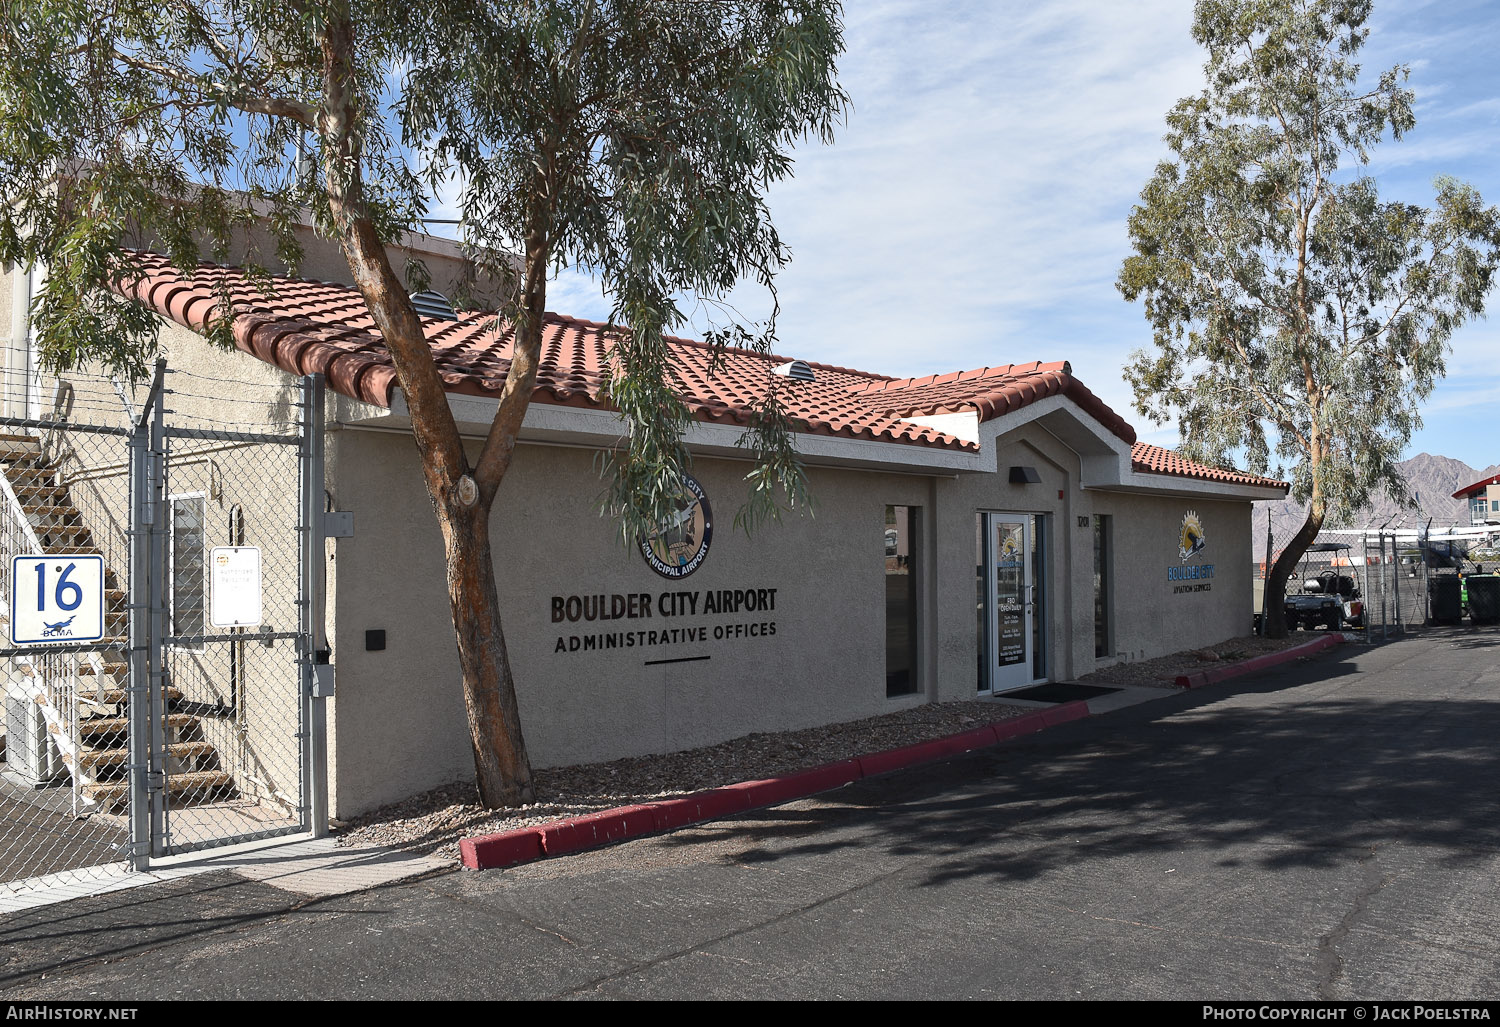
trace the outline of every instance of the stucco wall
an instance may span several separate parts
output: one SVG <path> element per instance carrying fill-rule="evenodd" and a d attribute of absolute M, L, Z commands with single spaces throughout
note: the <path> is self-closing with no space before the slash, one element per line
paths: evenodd
<path fill-rule="evenodd" d="M 942 479 L 813 468 L 817 515 L 767 527 L 752 540 L 731 528 L 746 464 L 701 458 L 693 469 L 715 507 L 711 556 L 691 578 L 672 583 L 652 572 L 635 549 L 621 547 L 594 505 L 601 486 L 589 450 L 523 444 L 502 490 L 493 527 L 503 614 L 528 746 L 537 768 L 678 750 L 760 731 L 784 730 L 874 715 L 917 702 L 969 698 L 976 690 L 975 517 L 983 510 L 1043 514 L 1047 533 L 1046 676 L 1065 680 L 1121 659 L 1140 659 L 1223 640 L 1248 629 L 1249 504 L 1078 490 L 1076 457 L 1045 431 L 1019 431 L 999 441 L 996 473 Z M 413 444 L 400 434 L 349 429 L 336 432 L 338 507 L 356 511 L 357 535 L 339 546 L 335 652 L 338 671 L 336 809 L 343 816 L 472 773 L 438 532 L 418 475 Z M 919 600 L 924 612 L 919 694 L 892 700 L 884 695 L 883 516 L 887 503 L 918 507 L 923 527 Z M 1097 512 L 1115 517 L 1115 653 L 1094 659 L 1093 526 L 1079 523 Z M 775 588 L 775 611 L 664 617 L 661 594 Z M 553 598 L 649 595 L 652 615 L 605 622 L 553 622 Z M 706 640 L 587 651 L 585 636 L 685 628 L 706 629 Z M 1178 554 L 1181 523 L 1191 509 L 1201 522 L 1207 546 L 1186 564 Z M 775 636 L 715 639 L 715 627 L 775 623 Z M 1003 472 L 1014 462 L 1037 467 L 1041 483 L 1011 486 Z M 1168 567 L 1214 565 L 1214 578 L 1169 579 Z M 385 651 L 365 651 L 366 630 L 386 631 Z M 708 660 L 652 665 L 646 661 L 709 656 Z M 1183 583 L 1210 588 L 1173 593 Z"/>
<path fill-rule="evenodd" d="M 1252 624 L 1251 597 L 1250 504 L 1105 493 L 1096 498 L 1095 511 L 1115 517 L 1114 577 L 1115 657 L 1099 660 L 1101 664 L 1144 658 L 1207 645 L 1250 632 Z M 1191 514 L 1202 527 L 1203 550 L 1185 559 L 1178 553 L 1184 520 Z M 1087 641 L 1092 648 L 1092 610 L 1090 606 Z M 1091 549 L 1087 552 L 1090 570 L 1092 566 Z"/>
<path fill-rule="evenodd" d="M 595 507 L 601 485 L 589 450 L 522 445 L 502 488 L 492 527 L 504 622 L 532 764 L 542 767 L 688 748 L 760 731 L 791 729 L 867 716 L 923 700 L 923 695 L 888 701 L 884 674 L 884 505 L 927 506 L 931 487 L 925 478 L 813 470 L 817 515 L 763 528 L 752 541 L 731 525 L 744 493 L 745 463 L 703 459 L 692 469 L 713 504 L 715 528 L 709 557 L 695 574 L 675 583 L 652 572 L 636 549 L 622 547 Z M 356 511 L 358 532 L 338 553 L 337 639 L 339 764 L 336 793 L 340 816 L 472 773 L 438 530 L 418 477 L 413 443 L 400 435 L 347 429 L 338 433 L 340 507 Z M 553 622 L 553 596 L 650 596 L 650 615 L 605 622 Z M 585 635 L 675 630 L 703 631 L 702 639 L 585 651 Z M 774 609 L 704 613 L 707 591 L 774 590 Z M 662 613 L 662 593 L 696 594 L 697 614 Z M 386 650 L 366 652 L 365 631 L 386 630 Z M 695 656 L 709 659 L 647 666 L 647 662 Z M 757 634 L 718 638 L 723 630 L 749 632 Z"/>
<path fill-rule="evenodd" d="M 1250 630 L 1250 503 L 1138 494 L 1079 488 L 1079 457 L 1046 430 L 1027 426 L 994 439 L 995 472 L 940 481 L 937 486 L 938 697 L 945 699 L 965 698 L 975 690 L 980 647 L 975 624 L 975 517 L 984 511 L 1043 515 L 1046 533 L 1046 677 L 1062 681 L 1117 662 L 1143 659 L 1210 644 Z M 1113 516 L 1113 652 L 1095 659 L 1092 517 L 1097 514 Z M 1197 513 L 1208 545 L 1186 562 L 1177 554 L 1182 523 L 1189 510 Z M 1041 481 L 1033 484 L 1010 484 L 1007 471 L 1014 465 L 1034 467 Z M 1213 564 L 1213 579 L 1173 572 L 1180 580 L 1169 579 L 1168 568 L 1198 567 Z M 1208 588 L 1174 592 L 1175 587 L 1204 585 Z"/>

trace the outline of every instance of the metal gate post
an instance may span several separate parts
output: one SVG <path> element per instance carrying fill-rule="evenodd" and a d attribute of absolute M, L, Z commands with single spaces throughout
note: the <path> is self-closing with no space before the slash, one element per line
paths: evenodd
<path fill-rule="evenodd" d="M 149 639 L 147 606 L 149 593 L 148 572 L 150 545 L 147 535 L 154 513 L 147 482 L 148 440 L 144 424 L 139 422 L 129 440 L 131 519 L 129 530 L 128 632 L 129 656 L 127 696 L 129 777 L 130 859 L 133 870 L 147 870 L 151 850 L 148 779 L 149 755 L 149 672 L 147 650 Z"/>
<path fill-rule="evenodd" d="M 302 713 L 302 778 L 304 787 L 301 808 L 304 829 L 321 838 L 328 832 L 328 787 L 326 741 L 326 700 L 332 673 L 325 648 L 318 644 L 324 630 L 324 530 L 323 519 L 324 465 L 324 383 L 321 375 L 305 375 L 302 386 L 302 441 L 299 451 L 299 494 L 300 594 L 297 601 L 301 620 L 298 637 L 299 683 Z"/>
<path fill-rule="evenodd" d="M 1397 634 L 1406 634 L 1406 619 L 1401 613 L 1401 555 L 1397 551 L 1397 535 L 1391 531 L 1391 590 L 1395 595 L 1394 603 L 1397 609 Z"/>
<path fill-rule="evenodd" d="M 1385 536 L 1382 531 L 1378 536 L 1380 549 L 1379 557 L 1381 570 L 1382 634 L 1382 640 L 1389 640 L 1389 629 L 1387 613 L 1388 581 L 1388 568 L 1386 564 L 1385 547 Z"/>
<path fill-rule="evenodd" d="M 170 509 L 167 503 L 167 467 L 164 417 L 165 389 L 160 389 L 152 411 L 148 460 L 148 489 L 154 511 L 149 530 L 148 667 L 148 701 L 145 705 L 150 718 L 150 759 L 147 771 L 152 856 L 168 855 L 170 840 L 167 808 L 165 709 L 165 663 L 164 640 L 168 633 L 168 537 L 171 527 Z"/>
<path fill-rule="evenodd" d="M 151 808 L 151 790 L 153 711 L 153 671 L 152 598 L 154 533 L 159 505 L 159 471 L 151 445 L 152 430 L 146 420 L 160 404 L 166 362 L 158 360 L 150 390 L 140 416 L 134 421 L 129 443 L 130 488 L 129 565 L 127 612 L 129 654 L 126 705 L 128 724 L 130 862 L 134 870 L 146 870 L 156 847 Z"/>
<path fill-rule="evenodd" d="M 1359 539 L 1359 596 L 1364 603 L 1358 625 L 1365 634 L 1365 642 L 1369 642 L 1374 636 L 1370 632 L 1370 532 L 1364 532 Z"/>

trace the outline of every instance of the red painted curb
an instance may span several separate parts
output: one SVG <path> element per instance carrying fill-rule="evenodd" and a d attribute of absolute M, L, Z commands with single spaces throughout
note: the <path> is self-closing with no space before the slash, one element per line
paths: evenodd
<path fill-rule="evenodd" d="M 1274 653 L 1269 653 L 1226 666 L 1177 676 L 1175 686 L 1187 689 L 1200 687 L 1265 669 L 1325 650 L 1350 641 L 1342 632 L 1333 632 L 1303 644 Z"/>
<path fill-rule="evenodd" d="M 523 828 L 500 833 L 464 839 L 460 841 L 461 860 L 464 866 L 474 869 L 499 868 L 535 861 L 543 857 L 540 833 L 536 828 Z"/>
<path fill-rule="evenodd" d="M 1077 700 L 1046 710 L 1041 710 L 1044 726 L 1049 727 L 1089 717 L 1089 713 L 1086 701 Z"/>
<path fill-rule="evenodd" d="M 592 848 L 643 835 L 659 833 L 764 806 L 770 806 L 834 789 L 866 777 L 949 757 L 1088 716 L 1087 703 L 1078 701 L 1004 720 L 953 735 L 769 779 L 743 782 L 678 798 L 616 808 L 564 821 L 460 840 L 461 863 L 469 869 L 496 869 Z"/>
<path fill-rule="evenodd" d="M 653 812 L 656 832 L 669 831 L 696 822 L 698 818 L 697 803 L 688 798 L 655 801 L 648 806 Z"/>
<path fill-rule="evenodd" d="M 768 806 L 834 789 L 860 779 L 863 775 L 858 760 L 850 760 L 794 773 L 786 776 L 731 785 L 726 787 L 745 792 L 749 808 Z"/>
<path fill-rule="evenodd" d="M 988 747 L 997 744 L 999 740 L 994 722 L 950 737 L 955 741 L 963 745 L 962 751 Z"/>

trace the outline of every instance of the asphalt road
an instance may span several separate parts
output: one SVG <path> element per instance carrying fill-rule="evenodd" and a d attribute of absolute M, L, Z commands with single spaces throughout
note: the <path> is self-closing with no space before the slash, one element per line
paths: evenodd
<path fill-rule="evenodd" d="M 1500 635 L 1458 630 L 1370 648 L 1349 645 L 1317 659 L 1056 728 L 992 750 L 850 786 L 822 797 L 664 836 L 503 872 L 448 872 L 351 896 L 301 903 L 273 887 L 217 873 L 0 918 L 0 998 L 837 998 L 1492 999 L 1500 996 L 1500 766 Z"/>

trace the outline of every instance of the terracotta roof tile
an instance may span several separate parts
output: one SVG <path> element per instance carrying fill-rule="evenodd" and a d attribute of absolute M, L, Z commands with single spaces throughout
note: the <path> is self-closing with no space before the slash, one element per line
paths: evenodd
<path fill-rule="evenodd" d="M 1167 449 L 1149 444 L 1137 442 L 1132 447 L 1132 468 L 1138 472 L 1170 475 L 1236 484 L 1281 488 L 1284 492 L 1290 488 L 1288 483 L 1261 477 L 1238 471 L 1213 467 L 1190 461 Z"/>
<path fill-rule="evenodd" d="M 1034 362 L 989 367 L 948 375 L 869 382 L 857 387 L 875 407 L 883 407 L 899 416 L 976 410 L 982 420 L 989 420 L 1052 395 L 1065 394 L 1113 433 L 1127 442 L 1135 442 L 1136 435 L 1133 428 L 1072 375 L 1070 366 L 1065 360 L 1050 363 Z"/>
<path fill-rule="evenodd" d="M 187 280 L 157 253 L 130 252 L 143 275 L 133 288 L 120 290 L 184 326 L 202 332 L 224 289 L 238 311 L 233 331 L 238 348 L 292 373 L 319 372 L 338 393 L 388 408 L 398 382 L 389 355 L 359 294 L 348 287 L 285 277 L 272 278 L 270 293 L 261 291 L 242 270 L 203 263 Z M 710 374 L 712 347 L 703 342 L 668 337 L 674 373 L 689 411 L 698 420 L 748 426 L 770 383 L 779 385 L 790 415 L 804 423 L 807 432 L 964 450 L 976 450 L 976 445 L 935 429 L 903 422 L 898 415 L 874 407 L 850 388 L 888 379 L 838 366 L 810 363 L 818 380 L 807 383 L 771 378 L 769 371 L 787 359 L 731 347 L 724 352 L 721 365 Z M 563 405 L 607 407 L 603 392 L 609 376 L 606 358 L 616 339 L 609 325 L 548 313 L 545 318 L 539 371 L 533 401 Z M 423 320 L 433 357 L 447 392 L 496 397 L 504 386 L 514 342 L 513 326 L 499 323 L 492 312 L 462 312 L 458 321 Z"/>
<path fill-rule="evenodd" d="M 1135 443 L 1135 430 L 1074 377 L 1067 362 L 1028 362 L 901 379 L 814 362 L 815 382 L 796 382 L 772 377 L 769 372 L 788 358 L 730 347 L 712 372 L 713 347 L 701 341 L 667 337 L 675 380 L 693 418 L 707 422 L 748 426 L 770 383 L 778 385 L 789 412 L 810 433 L 973 451 L 978 445 L 904 419 L 923 415 L 975 411 L 984 422 L 1052 395 L 1066 395 L 1124 441 Z M 388 351 L 358 291 L 342 285 L 276 276 L 264 292 L 243 270 L 204 263 L 187 279 L 157 253 L 127 251 L 142 277 L 120 292 L 200 333 L 226 292 L 235 308 L 234 338 L 239 349 L 292 373 L 323 373 L 334 392 L 388 408 L 398 381 Z M 609 325 L 548 313 L 545 317 L 534 403 L 606 408 L 607 355 L 617 339 Z M 444 388 L 455 394 L 497 397 L 504 385 L 514 345 L 514 329 L 487 312 L 465 311 L 454 321 L 424 318 L 424 326 Z M 1161 448 L 1135 444 L 1132 460 L 1138 470 L 1238 483 L 1261 484 L 1265 479 L 1190 463 Z"/>

